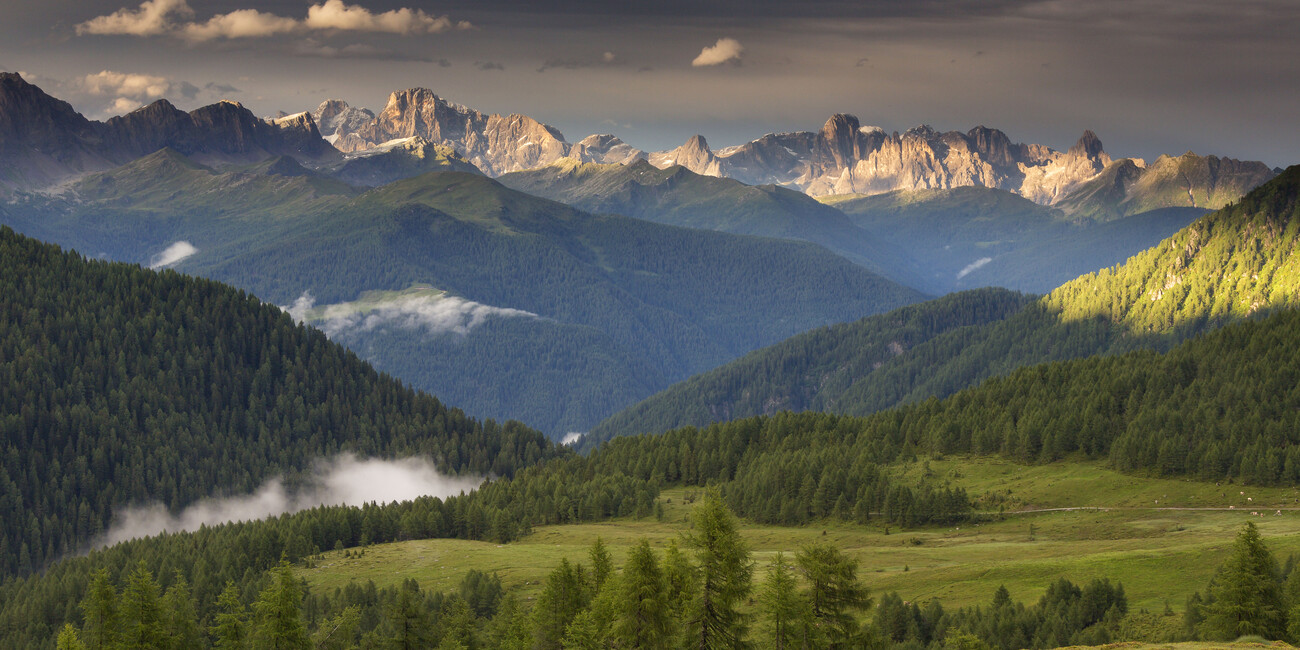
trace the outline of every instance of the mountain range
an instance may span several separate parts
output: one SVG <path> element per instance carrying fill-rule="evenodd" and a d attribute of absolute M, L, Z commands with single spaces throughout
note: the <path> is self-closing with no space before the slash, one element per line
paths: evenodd
<path fill-rule="evenodd" d="M 476 172 L 431 172 L 365 191 L 307 169 L 284 157 L 220 171 L 166 148 L 121 167 L 84 176 L 55 196 L 27 195 L 5 207 L 4 222 L 26 234 L 107 258 L 173 268 L 228 282 L 293 311 L 385 370 L 481 416 L 526 421 L 554 436 L 586 429 L 618 408 L 698 372 L 812 327 L 856 318 L 922 300 L 925 296 L 809 243 L 686 229 L 615 215 L 595 215 L 513 190 Z"/>
<path fill-rule="evenodd" d="M 163 100 L 107 122 L 92 122 L 14 73 L 0 77 L 0 180 L 10 195 L 0 219 L 25 233 L 106 258 L 174 268 L 229 282 L 298 313 L 382 368 L 485 417 L 522 418 L 553 436 L 585 430 L 618 409 L 688 377 L 810 328 L 869 316 L 957 289 L 993 285 L 1036 291 L 1124 259 L 1273 173 L 1262 165 L 1209 157 L 1162 158 L 1146 168 L 1124 158 L 1113 162 L 1090 132 L 1065 154 L 1036 145 L 1014 145 L 995 129 L 942 134 L 923 128 L 893 137 L 837 115 L 818 133 L 770 135 L 741 147 L 712 153 L 701 136 L 671 157 L 639 151 L 612 136 L 593 136 L 571 146 L 556 129 L 521 115 L 485 115 L 418 88 L 395 93 L 377 115 L 330 100 L 313 111 L 261 120 L 237 103 L 223 102 L 184 113 Z M 811 179 L 841 168 L 883 170 L 887 151 L 906 164 L 878 185 L 840 187 L 876 192 L 901 184 L 956 188 L 809 197 L 821 191 Z M 757 186 L 719 175 L 775 173 L 782 155 L 803 161 L 799 177 Z M 1059 186 L 1025 185 L 1051 168 Z M 1151 208 L 1181 201 L 1197 206 L 1160 212 Z"/>
<path fill-rule="evenodd" d="M 1300 305 L 1300 168 L 1296 165 L 1232 205 L 1201 218 L 1123 264 L 1082 275 L 1037 300 L 996 290 L 964 292 L 860 321 L 807 332 L 672 387 L 600 423 L 583 444 L 590 447 L 615 436 L 668 429 L 785 410 L 811 409 L 860 415 L 955 392 L 989 378 L 1032 364 L 1145 349 L 1160 350 L 1223 325 Z"/>
<path fill-rule="evenodd" d="M 970 186 L 1003 189 L 1044 205 L 1057 206 L 1072 218 L 1109 219 L 1164 207 L 1218 208 L 1277 173 L 1261 163 L 1189 154 L 1173 159 L 1162 157 L 1150 165 L 1136 158 L 1113 159 L 1090 130 L 1064 153 L 1042 145 L 1013 143 L 1003 131 L 981 126 L 965 132 L 939 132 L 924 124 L 900 134 L 862 125 L 854 115 L 834 114 L 819 131 L 774 134 L 714 152 L 699 134 L 672 151 L 646 153 L 609 134 L 590 136 L 573 145 L 556 129 L 523 114 L 491 115 L 448 101 L 422 87 L 393 92 L 378 115 L 332 98 L 311 111 L 260 120 L 238 103 L 223 101 L 185 114 L 163 99 L 107 122 L 93 122 L 12 72 L 0 76 L 0 191 L 41 189 L 83 173 L 105 170 L 168 146 L 204 164 L 223 165 L 254 162 L 278 155 L 289 155 L 311 168 L 337 171 L 347 156 L 377 149 L 388 154 L 384 173 L 340 173 L 339 177 L 354 183 L 378 184 L 429 170 L 424 151 L 431 144 L 457 170 L 470 165 L 491 176 L 543 167 L 569 157 L 580 162 L 626 164 L 643 159 L 662 169 L 679 165 L 702 175 L 728 177 L 750 185 L 780 185 L 811 194 L 876 194 L 899 190 L 942 189 Z"/>
<path fill-rule="evenodd" d="M 939 132 L 924 124 L 900 134 L 861 124 L 855 115 L 832 115 L 819 131 L 770 134 L 744 144 L 713 151 L 704 136 L 696 134 L 675 150 L 649 153 L 638 149 L 609 134 L 590 136 L 570 145 L 557 129 L 521 114 L 490 115 L 444 100 L 426 88 L 415 88 L 392 93 L 379 115 L 351 107 L 341 100 L 326 100 L 314 113 L 318 122 L 329 121 L 328 137 L 343 151 L 356 152 L 400 138 L 417 137 L 449 146 L 490 176 L 542 167 L 567 159 L 593 163 L 628 163 L 643 159 L 661 170 L 679 165 L 701 175 L 731 178 L 750 185 L 780 185 L 812 194 L 876 194 L 899 190 L 940 189 L 975 186 L 1007 190 L 1043 205 L 1061 205 L 1066 212 L 1094 218 L 1119 210 L 1120 216 L 1162 207 L 1218 208 L 1276 173 L 1261 163 L 1211 157 L 1203 160 L 1190 153 L 1180 158 L 1172 175 L 1163 157 L 1149 168 L 1142 159 L 1111 159 L 1094 133 L 1086 130 L 1076 144 L 1063 153 L 1042 145 L 1014 143 L 1001 130 L 980 126 L 965 131 Z M 1108 183 L 1116 190 L 1104 195 L 1097 189 L 1116 177 Z M 1185 173 L 1186 166 L 1197 167 L 1196 173 Z"/>

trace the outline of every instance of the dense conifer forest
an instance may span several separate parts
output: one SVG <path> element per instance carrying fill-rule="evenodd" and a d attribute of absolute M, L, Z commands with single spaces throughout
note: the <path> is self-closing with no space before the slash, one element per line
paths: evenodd
<path fill-rule="evenodd" d="M 378 372 L 318 331 L 300 326 L 279 309 L 228 286 L 171 272 L 153 273 L 128 265 L 92 261 L 18 235 L 0 228 L 0 295 L 6 296 L 0 331 L 0 467 L 0 574 L 29 573 L 64 554 L 78 551 L 107 528 L 115 508 L 137 502 L 160 501 L 174 511 L 202 497 L 250 492 L 270 476 L 305 471 L 314 460 L 347 451 L 366 457 L 426 456 L 446 473 L 476 476 L 509 476 L 522 467 L 564 453 L 539 434 L 517 423 L 479 422 Z"/>

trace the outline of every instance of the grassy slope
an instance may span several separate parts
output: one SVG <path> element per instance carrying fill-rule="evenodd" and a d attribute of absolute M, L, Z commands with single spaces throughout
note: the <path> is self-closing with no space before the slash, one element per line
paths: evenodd
<path fill-rule="evenodd" d="M 1188 481 L 1132 477 L 1089 463 L 1062 463 L 1029 468 L 996 459 L 951 459 L 928 461 L 929 471 L 990 500 L 1004 499 L 1008 509 L 1060 507 L 1121 507 L 1107 511 L 1089 510 L 1012 514 L 978 524 L 906 531 L 834 522 L 795 528 L 744 524 L 743 532 L 760 566 L 777 551 L 792 552 L 813 541 L 831 541 L 860 561 L 860 574 L 875 593 L 897 591 L 907 600 L 941 599 L 946 607 L 986 603 L 998 585 L 1006 585 L 1016 600 L 1033 601 L 1059 576 L 1079 583 L 1104 576 L 1123 582 L 1133 610 L 1163 611 L 1166 601 L 1179 610 L 1189 593 L 1201 589 L 1224 557 L 1241 523 L 1255 520 L 1274 554 L 1300 553 L 1300 510 L 1273 514 L 1279 506 L 1297 506 L 1294 488 L 1235 488 Z M 618 566 L 633 545 L 646 538 L 659 549 L 686 530 L 685 490 L 675 489 L 662 493 L 666 521 L 622 519 L 604 523 L 540 527 L 524 539 L 506 545 L 458 540 L 425 540 L 373 546 L 359 559 L 328 551 L 314 568 L 299 570 L 314 588 L 331 589 L 353 580 L 375 580 L 381 587 L 411 577 L 435 589 L 452 589 L 469 569 L 499 572 L 505 583 L 530 598 L 539 592 L 542 578 L 564 557 L 586 563 L 586 550 L 599 535 L 610 547 Z M 1175 507 L 1214 507 L 1219 511 L 1153 510 L 1168 503 Z M 912 474 L 925 471 L 925 461 L 900 470 Z M 1264 511 L 1267 504 L 1269 517 L 1251 517 L 1250 511 Z"/>

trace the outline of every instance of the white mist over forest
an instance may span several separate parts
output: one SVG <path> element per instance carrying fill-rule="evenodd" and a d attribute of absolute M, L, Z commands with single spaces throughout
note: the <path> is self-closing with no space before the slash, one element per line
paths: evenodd
<path fill-rule="evenodd" d="M 447 497 L 478 488 L 483 479 L 471 477 L 450 477 L 439 472 L 430 460 L 415 457 L 395 460 L 357 459 L 353 454 L 343 454 L 330 460 L 318 460 L 311 474 L 315 477 L 309 484 L 290 492 L 281 477 L 273 477 L 251 494 L 200 500 L 173 516 L 162 503 L 128 507 L 118 512 L 109 531 L 92 545 L 96 548 L 105 547 L 127 540 L 155 535 L 165 532 L 195 531 L 202 526 L 215 526 L 223 523 L 263 519 L 323 505 L 360 505 L 371 502 L 382 504 L 415 499 L 424 496 Z"/>

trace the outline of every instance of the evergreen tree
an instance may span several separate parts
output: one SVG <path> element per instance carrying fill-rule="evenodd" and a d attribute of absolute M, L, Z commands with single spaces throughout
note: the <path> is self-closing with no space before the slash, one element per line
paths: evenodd
<path fill-rule="evenodd" d="M 803 547 L 796 557 L 796 561 L 808 584 L 806 596 L 809 606 L 811 626 L 804 640 L 804 644 L 821 645 L 831 648 L 840 648 L 852 643 L 860 628 L 853 612 L 869 609 L 871 602 L 868 590 L 857 578 L 857 561 L 845 556 L 838 547 L 829 544 L 817 543 Z"/>
<path fill-rule="evenodd" d="M 512 592 L 502 598 L 495 615 L 492 619 L 487 630 L 488 647 L 503 650 L 526 650 L 531 647 L 533 635 L 532 627 L 528 612 Z"/>
<path fill-rule="evenodd" d="M 580 573 L 566 558 L 562 558 L 559 565 L 547 576 L 543 590 L 534 608 L 534 631 L 536 646 L 543 650 L 553 650 L 561 647 L 568 626 L 572 620 L 586 605 Z"/>
<path fill-rule="evenodd" d="M 753 566 L 749 551 L 737 528 L 735 519 L 716 492 L 710 490 L 692 512 L 694 531 L 686 538 L 695 551 L 698 579 L 698 596 L 694 601 L 689 619 L 689 646 L 703 650 L 745 647 L 746 617 L 739 609 L 751 592 Z"/>
<path fill-rule="evenodd" d="M 159 586 L 142 559 L 130 575 L 122 596 L 121 614 L 122 626 L 121 643 L 129 647 L 139 650 L 164 650 L 168 646 L 163 624 L 163 611 L 160 599 Z"/>
<path fill-rule="evenodd" d="M 246 608 L 240 598 L 239 592 L 233 582 L 228 582 L 225 588 L 218 597 L 217 610 L 214 616 L 214 623 L 210 629 L 214 642 L 214 647 L 220 650 L 244 650 L 248 649 L 249 634 Z"/>
<path fill-rule="evenodd" d="M 440 614 L 438 626 L 442 636 L 437 647 L 445 649 L 462 648 L 467 650 L 475 648 L 475 619 L 471 607 L 463 599 L 456 597 L 444 599 Z M 411 648 L 424 648 L 428 645 L 418 645 Z"/>
<path fill-rule="evenodd" d="M 601 537 L 597 536 L 589 552 L 589 556 L 592 563 L 592 570 L 594 585 L 594 593 L 599 592 L 613 572 L 613 565 L 611 556 Z"/>
<path fill-rule="evenodd" d="M 642 540 L 629 554 L 621 580 L 621 592 L 616 608 L 616 616 L 611 633 L 613 641 L 620 647 L 659 650 L 671 647 L 674 628 L 673 621 L 669 613 L 665 580 L 657 559 L 647 540 Z"/>
<path fill-rule="evenodd" d="M 88 650 L 107 650 L 114 647 L 117 641 L 119 621 L 118 596 L 115 588 L 110 581 L 107 569 L 102 568 L 92 572 L 90 584 L 84 597 L 80 604 L 84 622 L 81 641 Z"/>
<path fill-rule="evenodd" d="M 63 627 L 57 637 L 56 642 L 56 650 L 85 650 L 86 648 L 79 636 L 75 627 L 68 622 Z"/>
<path fill-rule="evenodd" d="M 350 605 L 336 615 L 322 622 L 315 632 L 311 636 L 312 647 L 316 650 L 346 650 L 355 646 L 355 638 L 361 623 L 361 608 L 357 605 Z"/>
<path fill-rule="evenodd" d="M 388 647 L 398 650 L 414 650 L 426 648 L 432 644 L 434 636 L 433 623 L 425 606 L 418 584 L 412 579 L 406 579 L 399 589 L 395 601 L 388 607 L 386 612 L 390 633 L 388 640 Z M 464 603 L 463 599 L 456 599 Z"/>
<path fill-rule="evenodd" d="M 263 589 L 253 607 L 254 615 L 254 647 L 267 650 L 299 650 L 311 648 L 302 615 L 303 590 L 287 561 L 282 560 L 279 566 L 272 570 L 270 577 L 272 583 Z"/>
<path fill-rule="evenodd" d="M 768 569 L 765 582 L 759 596 L 760 608 L 767 622 L 767 631 L 771 646 L 777 650 L 783 650 L 796 647 L 807 618 L 807 604 L 797 592 L 796 580 L 791 567 L 786 561 L 783 553 L 777 552 Z"/>
<path fill-rule="evenodd" d="M 576 615 L 567 628 L 563 641 L 563 647 L 567 650 L 601 650 L 606 647 L 603 635 L 595 615 L 591 610 L 586 610 Z"/>
<path fill-rule="evenodd" d="M 1215 576 L 1215 582 L 1210 591 L 1211 602 L 1206 606 L 1205 619 L 1201 624 L 1202 635 L 1211 640 L 1231 640 L 1244 635 L 1259 635 L 1271 639 L 1284 639 L 1286 627 L 1286 612 L 1277 562 L 1264 544 L 1255 525 L 1248 521 L 1239 533 L 1229 556 Z"/>
<path fill-rule="evenodd" d="M 181 573 L 177 570 L 172 584 L 163 595 L 163 608 L 165 621 L 164 630 L 170 646 L 179 650 L 199 647 L 201 634 L 198 622 L 197 607 L 187 582 Z"/>

